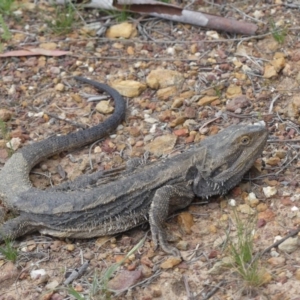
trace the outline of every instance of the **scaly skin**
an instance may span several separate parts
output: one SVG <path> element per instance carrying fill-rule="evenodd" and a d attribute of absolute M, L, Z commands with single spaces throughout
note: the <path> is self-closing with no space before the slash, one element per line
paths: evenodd
<path fill-rule="evenodd" d="M 31 187 L 29 180 L 29 173 L 32 167 L 41 160 L 58 152 L 83 146 L 96 140 L 108 131 L 117 126 L 124 117 L 125 106 L 122 102 L 119 93 L 113 95 L 116 105 L 115 111 L 104 130 L 103 123 L 84 131 L 78 136 L 78 132 L 70 134 L 64 137 L 55 137 L 28 146 L 12 156 L 0 173 L 0 194 L 6 205 L 18 212 L 19 216 L 4 223 L 0 231 L 3 237 L 16 238 L 30 232 L 36 231 L 58 237 L 88 238 L 122 232 L 146 222 L 150 223 L 153 240 L 155 245 L 160 245 L 165 252 L 175 255 L 179 255 L 178 250 L 167 243 L 163 224 L 168 215 L 176 209 L 181 209 L 189 205 L 195 196 L 202 197 L 225 193 L 236 185 L 261 154 L 267 139 L 268 133 L 265 125 L 234 125 L 192 147 L 187 151 L 176 156 L 149 164 L 137 166 L 124 171 L 119 170 L 82 176 L 71 184 L 65 184 L 60 187 L 42 191 Z M 95 86 L 95 82 L 79 79 Z"/>

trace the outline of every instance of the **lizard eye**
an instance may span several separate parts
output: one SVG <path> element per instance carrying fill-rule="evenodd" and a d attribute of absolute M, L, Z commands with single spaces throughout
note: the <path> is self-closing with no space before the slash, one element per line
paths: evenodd
<path fill-rule="evenodd" d="M 241 144 L 244 145 L 248 145 L 250 141 L 250 138 L 247 136 L 243 136 L 240 141 L 241 141 Z"/>

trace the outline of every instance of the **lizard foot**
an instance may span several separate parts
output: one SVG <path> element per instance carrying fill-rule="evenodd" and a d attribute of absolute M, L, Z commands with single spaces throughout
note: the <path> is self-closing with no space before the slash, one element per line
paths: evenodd
<path fill-rule="evenodd" d="M 175 247 L 171 246 L 167 241 L 166 236 L 167 236 L 164 230 L 159 228 L 154 225 L 151 225 L 152 240 L 154 245 L 154 250 L 157 250 L 158 246 L 159 245 L 163 251 L 176 257 L 181 257 L 180 251 Z"/>

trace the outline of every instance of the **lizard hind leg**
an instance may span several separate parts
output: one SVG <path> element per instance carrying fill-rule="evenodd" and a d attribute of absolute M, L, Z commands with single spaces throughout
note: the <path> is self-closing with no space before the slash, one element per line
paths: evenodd
<path fill-rule="evenodd" d="M 169 245 L 167 241 L 167 234 L 164 228 L 164 222 L 167 218 L 169 214 L 176 210 L 181 209 L 189 205 L 194 198 L 194 194 L 191 187 L 187 186 L 181 186 L 179 185 L 175 186 L 167 185 L 160 188 L 156 191 L 152 201 L 149 213 L 149 221 L 151 229 L 152 239 L 156 249 L 159 243 L 164 252 L 171 254 L 175 256 L 180 256 L 180 253 L 178 249 L 174 247 Z"/>

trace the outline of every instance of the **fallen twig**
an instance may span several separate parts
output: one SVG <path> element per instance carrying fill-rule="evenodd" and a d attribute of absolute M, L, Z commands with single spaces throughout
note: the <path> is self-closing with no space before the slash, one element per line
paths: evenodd
<path fill-rule="evenodd" d="M 74 269 L 69 276 L 64 282 L 64 285 L 68 285 L 69 284 L 73 281 L 79 277 L 81 277 L 83 274 L 87 269 L 90 263 L 90 261 L 85 262 L 79 269 Z"/>

